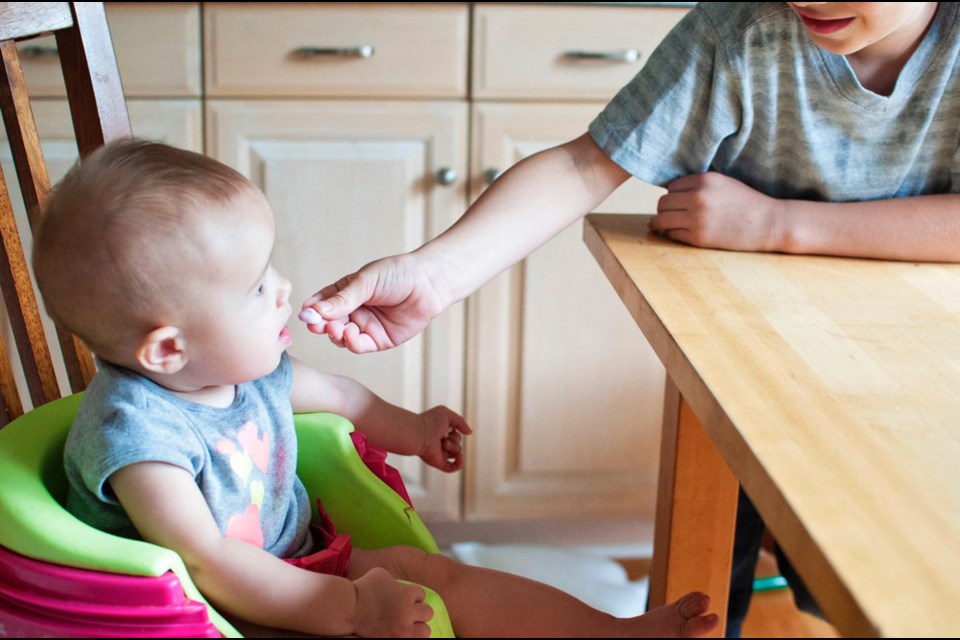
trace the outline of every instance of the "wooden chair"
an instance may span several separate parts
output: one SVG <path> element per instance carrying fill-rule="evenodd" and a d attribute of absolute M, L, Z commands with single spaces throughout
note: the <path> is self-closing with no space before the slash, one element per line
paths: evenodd
<path fill-rule="evenodd" d="M 107 141 L 132 135 L 116 60 L 102 3 L 22 3 L 0 3 L 0 53 L 3 63 L 0 75 L 0 105 L 28 216 L 32 227 L 51 187 L 17 52 L 16 41 L 51 32 L 55 34 L 80 156 L 85 156 Z M 0 170 L 0 231 L 4 248 L 0 274 L 0 284 L 33 406 L 39 406 L 59 397 L 60 392 L 20 240 L 6 183 Z M 71 388 L 75 392 L 82 391 L 93 377 L 95 369 L 91 355 L 84 345 L 63 330 L 58 330 L 58 338 Z M 0 396 L 2 400 L 1 425 L 24 413 L 6 346 L 0 338 Z"/>
<path fill-rule="evenodd" d="M 239 635 L 234 627 L 204 601 L 176 552 L 147 543 L 109 535 L 80 522 L 62 507 L 68 487 L 62 460 L 63 445 L 84 390 L 96 372 L 94 362 L 86 346 L 64 331 L 57 331 L 72 394 L 62 399 L 6 183 L 0 169 L 0 286 L 10 319 L 32 407 L 25 413 L 7 349 L 0 335 L 0 593 L 0 635 L 22 636 L 205 637 Z M 81 159 L 110 140 L 132 135 L 112 44 L 102 3 L 0 3 L 0 105 L 31 228 L 36 225 L 50 184 L 15 45 L 22 39 L 51 32 L 55 34 Z M 365 466 L 351 443 L 349 422 L 329 414 L 296 415 L 299 451 L 298 472 L 312 500 L 320 499 L 340 530 L 350 534 L 357 547 L 375 548 L 389 544 L 410 544 L 436 553 L 435 541 L 412 508 Z M 436 615 L 430 624 L 435 635 L 453 635 L 448 616 L 437 594 L 425 590 Z"/>

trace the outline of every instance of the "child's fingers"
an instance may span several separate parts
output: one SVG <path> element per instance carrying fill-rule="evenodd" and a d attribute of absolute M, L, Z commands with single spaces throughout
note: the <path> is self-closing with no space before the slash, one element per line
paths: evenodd
<path fill-rule="evenodd" d="M 345 326 L 343 322 L 327 322 L 325 326 L 325 332 L 333 343 L 340 347 L 343 347 L 343 337 Z"/>
<path fill-rule="evenodd" d="M 356 274 L 351 274 L 324 288 L 304 302 L 302 308 L 310 306 L 328 319 L 335 319 L 342 318 L 348 315 L 369 299 L 373 287 L 367 278 L 360 277 Z"/>
<path fill-rule="evenodd" d="M 665 185 L 669 193 L 677 192 L 690 191 L 695 190 L 703 186 L 706 174 L 693 173 L 676 179 Z"/>
<path fill-rule="evenodd" d="M 667 193 L 659 198 L 657 204 L 657 213 L 660 214 L 670 211 L 684 211 L 690 208 L 691 197 L 690 192 L 678 192 L 676 193 Z"/>
<path fill-rule="evenodd" d="M 692 245 L 696 244 L 694 234 L 686 229 L 673 229 L 666 232 L 667 237 L 677 242 Z"/>
<path fill-rule="evenodd" d="M 687 229 L 689 225 L 689 218 L 686 212 L 678 211 L 665 211 L 657 214 L 650 222 L 650 226 L 651 230 L 659 232 L 666 232 L 681 229 Z"/>
<path fill-rule="evenodd" d="M 377 341 L 369 334 L 361 329 L 357 323 L 353 322 L 348 322 L 344 327 L 342 336 L 343 344 L 349 351 L 359 354 L 373 352 L 379 350 Z"/>
<path fill-rule="evenodd" d="M 444 405 L 439 405 L 429 410 L 433 412 L 441 412 L 444 417 L 446 422 L 452 431 L 460 432 L 467 435 L 472 434 L 472 430 L 466 422 L 464 418 Z"/>
<path fill-rule="evenodd" d="M 445 472 L 455 472 L 461 469 L 463 465 L 463 458 L 462 454 L 457 454 L 447 458 L 444 462 L 442 469 Z"/>
<path fill-rule="evenodd" d="M 443 450 L 451 454 L 458 454 L 462 452 L 462 447 L 460 441 L 455 441 L 448 439 L 444 439 L 443 444 Z"/>
<path fill-rule="evenodd" d="M 455 431 L 468 435 L 472 433 L 472 430 L 463 417 L 456 413 L 448 410 L 451 416 L 450 425 Z"/>

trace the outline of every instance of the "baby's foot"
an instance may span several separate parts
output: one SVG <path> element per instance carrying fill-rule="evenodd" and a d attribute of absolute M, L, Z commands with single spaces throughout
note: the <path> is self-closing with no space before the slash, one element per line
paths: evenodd
<path fill-rule="evenodd" d="M 699 592 L 691 592 L 670 604 L 659 607 L 648 612 L 635 620 L 642 621 L 643 625 L 642 635 L 650 637 L 701 637 L 713 631 L 719 625 L 719 617 L 715 614 L 706 614 L 711 599 L 706 594 Z"/>

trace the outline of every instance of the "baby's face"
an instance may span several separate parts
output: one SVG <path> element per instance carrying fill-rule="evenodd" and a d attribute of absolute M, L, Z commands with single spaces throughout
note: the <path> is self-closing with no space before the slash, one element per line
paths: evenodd
<path fill-rule="evenodd" d="M 257 191 L 237 202 L 228 213 L 215 217 L 219 222 L 208 226 L 210 252 L 208 273 L 198 275 L 203 283 L 196 311 L 188 329 L 187 339 L 193 376 L 210 385 L 240 384 L 268 374 L 276 368 L 283 352 L 292 343 L 287 321 L 291 314 L 290 298 L 291 284 L 271 266 L 275 230 L 273 216 L 266 199 Z"/>
<path fill-rule="evenodd" d="M 885 56 L 895 56 L 914 44 L 925 31 L 935 3 L 919 2 L 789 2 L 790 7 L 797 13 L 814 42 L 823 49 L 839 55 L 848 55 L 869 49 L 875 46 L 881 48 Z"/>

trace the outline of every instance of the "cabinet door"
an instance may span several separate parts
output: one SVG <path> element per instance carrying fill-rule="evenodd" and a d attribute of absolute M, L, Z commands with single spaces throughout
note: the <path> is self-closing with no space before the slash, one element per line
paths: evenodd
<path fill-rule="evenodd" d="M 127 103 L 133 134 L 142 138 L 156 140 L 198 152 L 202 151 L 201 112 L 199 100 L 184 99 L 180 100 L 131 100 Z M 56 184 L 76 161 L 78 152 L 68 106 L 65 99 L 35 100 L 32 106 L 51 183 Z M 0 131 L 0 163 L 13 206 L 18 229 L 26 254 L 29 258 L 32 239 L 24 205 L 5 131 Z M 0 306 L 0 327 L 12 361 L 14 373 L 26 409 L 30 408 L 30 400 L 21 371 L 5 306 Z M 44 328 L 52 354 L 55 368 L 63 395 L 71 393 L 60 355 L 60 351 L 53 322 L 44 317 Z"/>
<path fill-rule="evenodd" d="M 468 418 L 481 435 L 475 438 L 469 451 L 466 498 L 467 519 L 653 517 L 664 377 L 664 369 L 582 243 L 582 223 L 577 222 L 521 263 L 482 288 L 468 301 Z M 528 155 L 581 135 L 603 104 L 483 104 L 473 107 L 473 196 L 484 187 L 484 176 L 510 166 Z M 630 213 L 654 211 L 660 190 L 632 179 L 598 209 Z"/>
<path fill-rule="evenodd" d="M 293 307 L 298 309 L 302 299 L 375 258 L 412 250 L 447 227 L 466 208 L 465 183 L 467 106 L 462 102 L 228 101 L 208 102 L 208 154 L 247 174 L 265 192 L 275 212 L 278 231 L 273 265 L 293 282 Z M 418 412 L 439 403 L 462 411 L 463 331 L 463 305 L 457 305 L 438 318 L 423 334 L 396 349 L 380 353 L 356 355 L 331 345 L 326 338 L 311 334 L 294 318 L 290 324 L 294 339 L 291 354 L 324 371 L 348 376 L 360 381 L 386 400 Z M 419 514 L 428 519 L 454 519 L 459 517 L 459 479 L 422 465 L 416 458 L 391 461 L 400 468 Z M 434 176 L 446 168 L 459 174 L 450 184 L 441 184 Z"/>

